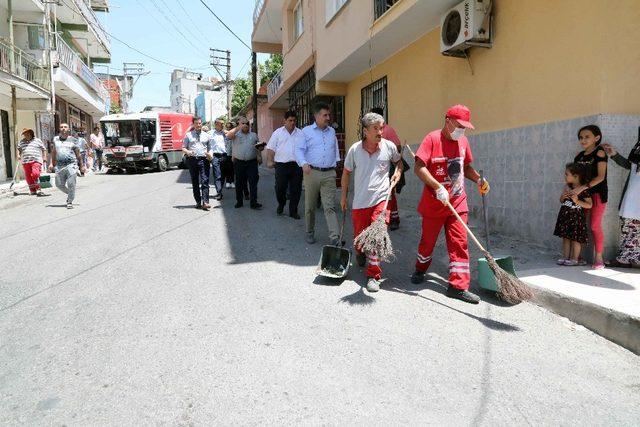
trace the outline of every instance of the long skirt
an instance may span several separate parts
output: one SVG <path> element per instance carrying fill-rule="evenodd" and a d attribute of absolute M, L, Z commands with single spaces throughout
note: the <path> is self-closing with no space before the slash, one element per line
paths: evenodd
<path fill-rule="evenodd" d="M 622 222 L 619 245 L 619 253 L 616 259 L 621 263 L 627 263 L 640 264 L 640 219 L 621 218 Z"/>

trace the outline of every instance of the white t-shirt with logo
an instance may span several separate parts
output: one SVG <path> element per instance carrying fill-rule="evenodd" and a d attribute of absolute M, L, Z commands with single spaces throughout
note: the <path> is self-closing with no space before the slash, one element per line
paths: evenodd
<path fill-rule="evenodd" d="M 378 148 L 375 152 L 371 154 L 364 149 L 362 141 L 359 141 L 351 146 L 346 156 L 344 164 L 345 169 L 354 174 L 354 195 L 352 209 L 360 209 L 374 206 L 385 200 L 390 186 L 389 173 L 391 163 L 397 163 L 401 157 L 394 143 L 383 138 L 378 144 Z"/>

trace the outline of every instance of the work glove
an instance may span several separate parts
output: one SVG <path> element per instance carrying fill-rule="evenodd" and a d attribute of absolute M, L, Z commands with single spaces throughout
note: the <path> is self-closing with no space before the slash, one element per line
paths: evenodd
<path fill-rule="evenodd" d="M 488 181 L 484 178 L 479 178 L 477 182 L 478 187 L 479 191 L 482 196 L 486 195 L 490 190 L 490 186 Z"/>
<path fill-rule="evenodd" d="M 436 191 L 436 198 L 445 205 L 448 203 L 449 199 L 449 193 L 444 186 L 440 185 Z"/>

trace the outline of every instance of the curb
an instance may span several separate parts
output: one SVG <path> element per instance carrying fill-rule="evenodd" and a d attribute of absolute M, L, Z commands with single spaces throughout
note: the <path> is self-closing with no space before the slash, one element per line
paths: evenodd
<path fill-rule="evenodd" d="M 536 304 L 587 328 L 601 336 L 631 351 L 636 354 L 640 355 L 640 318 L 588 302 L 539 287 L 532 283 L 526 282 L 535 290 L 536 296 L 532 302 Z"/>

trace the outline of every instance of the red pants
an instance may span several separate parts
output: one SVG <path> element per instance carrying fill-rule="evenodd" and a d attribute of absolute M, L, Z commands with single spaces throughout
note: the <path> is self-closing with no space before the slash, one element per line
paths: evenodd
<path fill-rule="evenodd" d="M 593 235 L 595 250 L 596 253 L 602 253 L 604 248 L 604 235 L 602 226 L 602 222 L 607 204 L 602 202 L 599 194 L 592 195 L 593 205 L 590 211 L 590 227 Z"/>
<path fill-rule="evenodd" d="M 389 202 L 388 207 L 390 211 L 390 221 L 399 225 L 400 221 L 398 209 L 398 204 L 395 189 L 392 192 Z"/>
<path fill-rule="evenodd" d="M 32 162 L 23 164 L 24 171 L 26 180 L 31 194 L 35 194 L 40 189 L 39 180 L 42 164 L 38 162 Z"/>
<path fill-rule="evenodd" d="M 422 234 L 418 249 L 418 253 L 415 268 L 419 271 L 425 272 L 431 264 L 433 250 L 441 229 L 444 224 L 446 243 L 450 261 L 449 266 L 449 284 L 454 288 L 462 290 L 468 290 L 470 282 L 470 274 L 467 235 L 466 231 L 462 224 L 452 215 L 444 217 L 423 217 L 422 222 Z M 460 217 L 467 223 L 467 213 L 460 213 Z"/>
<path fill-rule="evenodd" d="M 385 202 L 383 201 L 376 205 L 371 207 L 359 209 L 353 209 L 352 212 L 354 235 L 356 237 L 374 221 L 382 212 Z M 382 271 L 380 265 L 380 259 L 374 254 L 366 253 L 368 264 L 366 270 L 366 277 L 372 277 L 378 280 L 381 278 Z M 389 211 L 387 207 L 385 214 L 385 222 L 389 224 Z M 355 247 L 356 253 L 360 253 L 359 247 Z"/>

